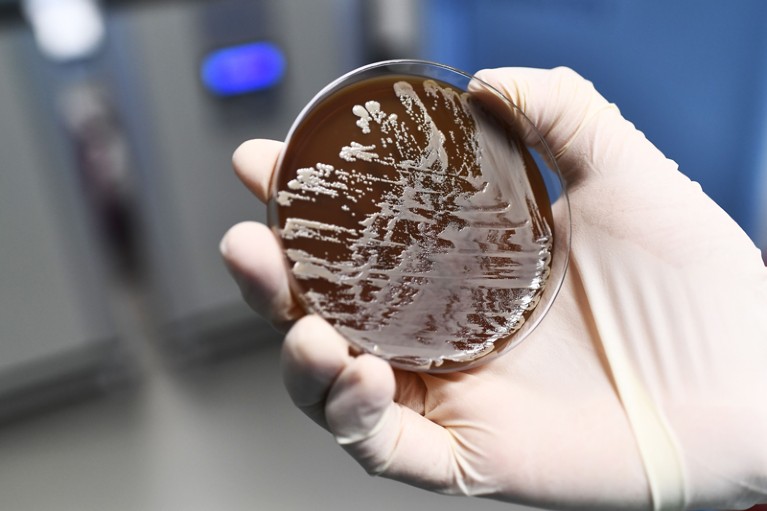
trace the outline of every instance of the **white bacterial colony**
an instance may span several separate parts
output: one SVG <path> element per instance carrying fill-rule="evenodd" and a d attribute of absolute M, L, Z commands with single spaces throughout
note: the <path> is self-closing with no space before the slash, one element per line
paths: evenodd
<path fill-rule="evenodd" d="M 416 86 L 406 81 L 395 82 L 392 90 L 407 115 L 387 113 L 379 102 L 371 100 L 352 108 L 359 136 L 337 149 L 343 168 L 319 161 L 312 167 L 300 169 L 275 198 L 285 219 L 280 231 L 293 274 L 305 291 L 303 297 L 310 309 L 324 317 L 357 346 L 391 360 L 424 367 L 448 361 L 461 362 L 473 360 L 495 349 L 495 343 L 507 338 L 521 327 L 528 312 L 536 306 L 550 269 L 552 231 L 539 209 L 528 178 L 522 150 L 495 118 L 473 102 L 470 97 L 428 79 Z M 290 207 L 330 198 L 344 220 L 336 224 L 296 215 Z M 450 122 L 432 113 L 437 109 L 448 109 Z"/>

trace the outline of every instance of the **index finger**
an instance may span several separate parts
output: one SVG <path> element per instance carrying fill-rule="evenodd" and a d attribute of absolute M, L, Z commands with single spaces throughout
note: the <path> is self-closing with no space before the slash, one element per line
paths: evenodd
<path fill-rule="evenodd" d="M 232 161 L 235 172 L 244 185 L 264 203 L 268 202 L 270 195 L 270 182 L 283 146 L 283 142 L 265 139 L 254 139 L 242 143 L 234 152 Z"/>

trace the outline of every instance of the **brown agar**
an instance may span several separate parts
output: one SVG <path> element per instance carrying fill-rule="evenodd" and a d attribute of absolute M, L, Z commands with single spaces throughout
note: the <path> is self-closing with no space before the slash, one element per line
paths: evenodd
<path fill-rule="evenodd" d="M 358 349 L 383 357 L 399 367 L 417 370 L 454 370 L 474 365 L 489 355 L 505 350 L 537 305 L 550 274 L 554 237 L 551 204 L 538 166 L 510 124 L 488 108 L 480 97 L 433 78 L 403 74 L 369 77 L 326 94 L 304 114 L 291 133 L 272 183 L 270 222 L 285 251 L 295 295 L 307 312 L 320 314 Z"/>

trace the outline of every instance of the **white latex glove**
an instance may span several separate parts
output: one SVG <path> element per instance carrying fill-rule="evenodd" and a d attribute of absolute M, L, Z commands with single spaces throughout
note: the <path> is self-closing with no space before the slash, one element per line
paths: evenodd
<path fill-rule="evenodd" d="M 767 499 L 767 272 L 757 249 L 738 226 L 631 125 L 589 83 L 568 69 L 540 70 L 510 68 L 484 71 L 477 75 L 502 91 L 526 113 L 551 147 L 569 185 L 573 229 L 571 261 L 562 290 L 544 321 L 518 348 L 478 369 L 442 375 L 418 374 L 392 370 L 387 363 L 370 355 L 351 357 L 345 340 L 317 316 L 302 317 L 288 330 L 283 350 L 284 380 L 290 394 L 300 409 L 329 431 L 367 471 L 442 493 L 479 495 L 541 507 L 568 509 L 621 509 L 744 508 Z M 244 223 L 232 228 L 221 243 L 224 257 L 250 305 L 273 322 L 286 327 L 301 314 L 289 292 L 286 267 L 274 237 L 264 225 Z M 282 144 L 264 140 L 247 142 L 234 153 L 235 168 L 246 185 L 263 201 Z M 563 203 L 555 204 L 555 222 L 562 222 Z"/>

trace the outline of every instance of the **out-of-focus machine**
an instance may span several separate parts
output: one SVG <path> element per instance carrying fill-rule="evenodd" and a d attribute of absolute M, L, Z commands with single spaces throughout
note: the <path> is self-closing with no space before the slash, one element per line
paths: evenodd
<path fill-rule="evenodd" d="M 253 137 L 283 139 L 294 116 L 322 85 L 357 62 L 352 32 L 328 32 L 339 14 L 353 16 L 353 2 L 318 2 L 261 2 L 221 1 L 196 3 L 194 8 L 179 3 L 128 12 L 116 21 L 113 33 L 121 53 L 117 59 L 125 124 L 140 157 L 138 187 L 149 281 L 152 292 L 152 310 L 175 354 L 214 351 L 249 342 L 268 332 L 268 326 L 255 320 L 254 314 L 246 308 L 221 262 L 217 247 L 225 231 L 237 222 L 247 220 L 265 221 L 265 209 L 235 178 L 230 165 L 232 151 L 242 142 Z"/>
<path fill-rule="evenodd" d="M 10 418 L 49 402 L 67 400 L 91 391 L 119 374 L 120 347 L 116 328 L 105 298 L 106 267 L 97 250 L 97 243 L 88 227 L 89 222 L 77 180 L 72 179 L 74 163 L 67 164 L 62 156 L 63 137 L 50 137 L 52 129 L 45 123 L 44 103 L 31 95 L 26 77 L 25 36 L 29 33 L 23 25 L 13 24 L 0 28 L 0 201 L 0 420 Z"/>

